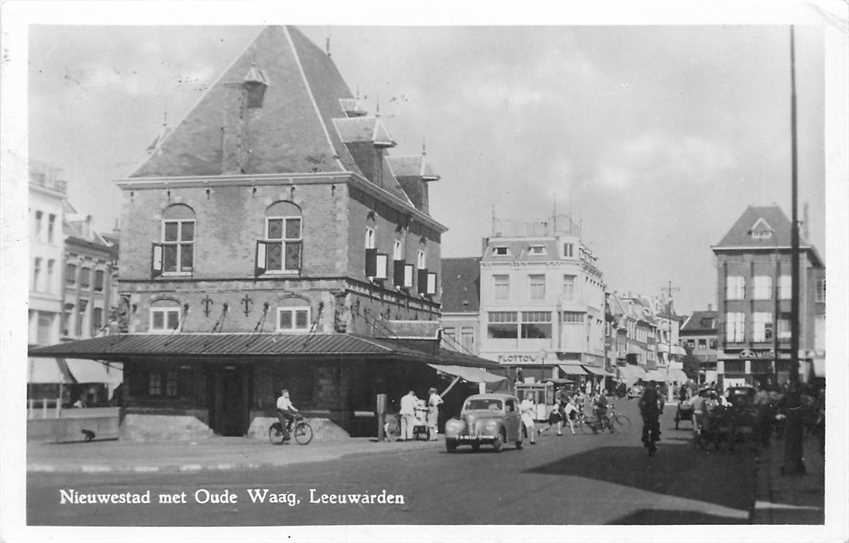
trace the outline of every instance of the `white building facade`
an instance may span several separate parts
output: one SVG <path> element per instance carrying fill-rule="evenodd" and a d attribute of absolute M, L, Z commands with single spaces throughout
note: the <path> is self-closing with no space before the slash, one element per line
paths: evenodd
<path fill-rule="evenodd" d="M 63 203 L 66 193 L 66 182 L 58 178 L 59 170 L 43 164 L 32 162 L 30 166 L 29 194 L 30 246 L 30 260 L 28 329 L 29 345 L 50 345 L 59 342 L 63 297 L 63 264 L 64 260 Z"/>
<path fill-rule="evenodd" d="M 580 225 L 567 216 L 558 216 L 536 223 L 509 223 L 496 221 L 493 236 L 484 239 L 480 281 L 480 356 L 511 366 L 523 368 L 526 376 L 531 368 L 541 375 L 557 377 L 557 367 L 581 364 L 604 371 L 604 279 L 596 258 L 582 240 Z"/>

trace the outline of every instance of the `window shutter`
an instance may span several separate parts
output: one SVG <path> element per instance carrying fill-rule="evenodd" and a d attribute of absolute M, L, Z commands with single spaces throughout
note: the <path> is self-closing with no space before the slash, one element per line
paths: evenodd
<path fill-rule="evenodd" d="M 404 281 L 405 260 L 393 260 L 393 282 L 394 286 L 399 287 L 405 286 Z"/>
<path fill-rule="evenodd" d="M 256 244 L 255 272 L 255 276 L 261 275 L 266 272 L 267 264 L 267 242 L 258 240 Z"/>
<path fill-rule="evenodd" d="M 365 275 L 368 277 L 375 277 L 377 273 L 377 249 L 365 249 Z"/>
<path fill-rule="evenodd" d="M 427 294 L 427 278 L 428 274 L 427 269 L 419 269 L 418 272 L 417 280 L 418 294 Z"/>
<path fill-rule="evenodd" d="M 373 276 L 377 279 L 383 280 L 388 278 L 388 255 L 383 253 L 377 253 L 376 256 L 376 274 Z"/>
<path fill-rule="evenodd" d="M 414 268 L 412 264 L 404 264 L 403 281 L 403 287 L 408 288 L 413 288 Z"/>
<path fill-rule="evenodd" d="M 435 295 L 437 292 L 437 273 L 427 273 L 427 290 L 426 294 L 431 295 Z"/>
<path fill-rule="evenodd" d="M 158 243 L 153 243 L 152 246 L 151 274 L 153 278 L 160 276 L 162 273 L 163 267 L 162 263 L 163 253 L 163 249 L 162 244 Z"/>

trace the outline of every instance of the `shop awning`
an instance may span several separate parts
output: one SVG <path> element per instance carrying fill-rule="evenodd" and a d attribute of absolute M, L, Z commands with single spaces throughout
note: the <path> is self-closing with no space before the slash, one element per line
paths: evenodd
<path fill-rule="evenodd" d="M 587 365 L 582 365 L 582 368 L 588 373 L 593 375 L 600 376 L 608 377 L 614 375 L 608 372 L 603 368 L 596 367 Z"/>
<path fill-rule="evenodd" d="M 588 373 L 581 364 L 574 363 L 567 363 L 563 364 L 559 364 L 558 367 L 567 375 L 586 376 Z"/>
<path fill-rule="evenodd" d="M 686 351 L 682 347 L 678 345 L 671 345 L 671 351 L 672 355 L 678 355 L 682 356 L 686 355 Z M 670 350 L 670 345 L 661 343 L 657 345 L 657 352 L 662 353 L 668 353 Z"/>
<path fill-rule="evenodd" d="M 627 365 L 623 366 L 618 366 L 618 372 L 621 379 L 625 382 L 627 386 L 631 386 L 640 379 L 645 379 L 646 372 L 642 367 L 635 365 Z"/>
<path fill-rule="evenodd" d="M 70 373 L 64 361 L 55 357 L 39 358 L 30 357 L 28 361 L 27 383 L 32 384 L 73 384 L 74 380 Z"/>
<path fill-rule="evenodd" d="M 427 364 L 431 367 L 440 372 L 461 378 L 468 382 L 481 383 L 492 383 L 499 382 L 506 379 L 506 377 L 501 376 L 490 373 L 481 368 L 451 365 Z"/>
<path fill-rule="evenodd" d="M 113 362 L 109 363 L 96 360 L 67 358 L 65 361 L 71 374 L 76 382 L 81 384 L 96 383 L 103 383 L 112 386 L 118 386 L 123 380 L 123 371 L 121 365 Z"/>

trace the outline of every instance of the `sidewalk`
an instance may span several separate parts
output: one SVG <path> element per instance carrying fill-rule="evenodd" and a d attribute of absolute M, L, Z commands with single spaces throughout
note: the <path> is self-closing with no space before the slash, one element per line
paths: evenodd
<path fill-rule="evenodd" d="M 93 473 L 112 472 L 191 472 L 211 470 L 245 470 L 331 460 L 354 454 L 379 454 L 440 448 L 444 446 L 442 441 L 377 442 L 375 438 L 353 438 L 339 442 L 315 442 L 305 446 L 294 444 L 273 445 L 265 441 L 234 437 L 215 437 L 195 442 L 156 442 L 102 441 L 53 444 L 29 443 L 27 450 L 27 472 L 49 472 L 64 473 L 87 472 Z"/>
<path fill-rule="evenodd" d="M 784 460 L 784 440 L 774 440 L 769 447 L 761 451 L 757 463 L 757 483 L 755 495 L 755 503 L 749 521 L 754 524 L 824 524 L 824 459 L 820 451 L 817 439 L 812 436 L 805 436 L 803 445 L 804 463 L 807 473 L 803 475 L 783 476 L 780 471 Z"/>

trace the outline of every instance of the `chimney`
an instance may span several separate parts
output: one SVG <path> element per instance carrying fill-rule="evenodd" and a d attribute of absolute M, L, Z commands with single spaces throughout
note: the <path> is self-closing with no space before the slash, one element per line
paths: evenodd
<path fill-rule="evenodd" d="M 712 311 L 712 304 L 708 304 L 708 311 Z"/>
<path fill-rule="evenodd" d="M 87 215 L 85 220 L 83 234 L 83 239 L 90 240 L 92 236 L 91 231 L 91 227 L 92 217 L 91 215 Z"/>

